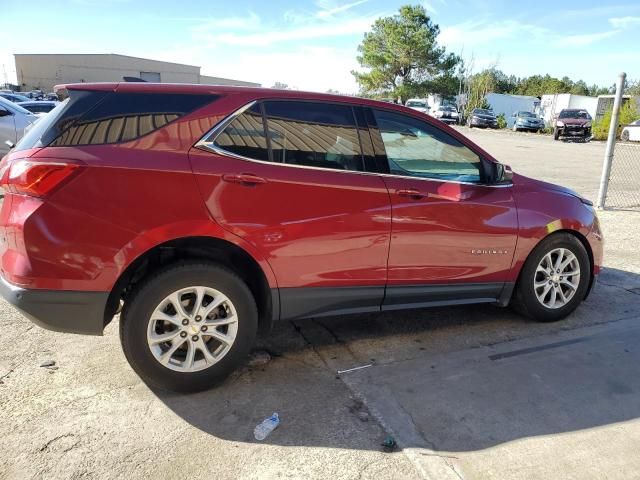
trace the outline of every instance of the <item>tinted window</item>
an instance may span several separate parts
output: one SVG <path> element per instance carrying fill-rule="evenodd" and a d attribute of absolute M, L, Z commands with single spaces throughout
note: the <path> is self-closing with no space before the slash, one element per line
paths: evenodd
<path fill-rule="evenodd" d="M 57 124 L 62 133 L 50 144 L 54 146 L 68 146 L 118 143 L 134 140 L 162 127 L 176 119 L 214 100 L 217 97 L 210 95 L 200 95 L 161 93 L 109 93 L 92 108 L 83 112 L 79 116 L 63 115 L 67 120 L 60 120 Z"/>
<path fill-rule="evenodd" d="M 269 159 L 268 149 L 263 120 L 259 104 L 254 104 L 253 106 L 235 118 L 216 138 L 214 144 L 218 147 L 228 152 L 253 159 L 268 161 Z"/>
<path fill-rule="evenodd" d="M 68 108 L 71 100 L 68 98 L 59 104 L 46 116 L 38 120 L 37 122 L 27 129 L 25 134 L 15 147 L 13 151 L 19 151 L 43 146 L 42 139 L 46 136 L 46 132 L 50 131 L 55 128 L 54 126 L 63 114 Z"/>
<path fill-rule="evenodd" d="M 353 112 L 351 106 L 322 103 L 291 101 L 272 101 L 264 103 L 273 161 L 283 163 L 346 170 L 364 170 L 358 135 Z"/>
<path fill-rule="evenodd" d="M 470 182 L 478 182 L 482 179 L 480 173 L 481 161 L 477 155 L 457 140 L 444 132 L 425 122 L 406 116 L 386 111 L 374 110 L 374 114 L 384 145 L 389 163 L 390 173 L 400 175 Z"/>

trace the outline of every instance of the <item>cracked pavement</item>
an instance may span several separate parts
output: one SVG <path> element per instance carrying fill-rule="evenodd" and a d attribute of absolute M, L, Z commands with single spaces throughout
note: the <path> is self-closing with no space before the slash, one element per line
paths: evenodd
<path fill-rule="evenodd" d="M 0 303 L 0 479 L 57 478 L 267 478 L 406 479 L 542 478 L 632 478 L 640 468 L 639 376 L 640 258 L 637 247 L 640 212 L 601 212 L 605 240 L 605 270 L 593 295 L 567 320 L 553 324 L 530 323 L 507 310 L 485 305 L 315 319 L 282 323 L 255 347 L 272 353 L 269 364 L 239 369 L 221 388 L 193 395 L 179 395 L 150 389 L 128 368 L 118 342 L 117 321 L 108 326 L 104 337 L 87 337 L 49 332 L 33 326 L 5 303 Z M 597 188 L 603 144 L 555 144 L 545 137 L 473 130 L 470 136 L 519 171 L 550 181 L 561 182 L 591 197 Z M 253 440 L 253 427 L 273 412 L 279 412 L 282 424 L 264 442 Z M 384 453 L 380 444 L 390 434 L 400 446 L 392 453 Z M 45 360 L 55 360 L 58 370 L 39 367 Z M 366 368 L 337 375 L 337 371 L 372 364 Z"/>

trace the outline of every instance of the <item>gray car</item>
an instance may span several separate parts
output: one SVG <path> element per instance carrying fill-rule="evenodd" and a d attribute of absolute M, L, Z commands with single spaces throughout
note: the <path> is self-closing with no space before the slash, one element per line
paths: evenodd
<path fill-rule="evenodd" d="M 31 112 L 12 102 L 0 97 L 0 158 L 8 152 L 10 148 L 6 142 L 8 141 L 13 145 L 24 136 L 25 129 L 37 121 L 38 117 Z"/>
<path fill-rule="evenodd" d="M 526 111 L 517 111 L 519 112 L 514 112 L 508 122 L 508 126 L 517 132 L 523 130 L 536 132 L 544 128 L 544 121 L 532 112 Z"/>

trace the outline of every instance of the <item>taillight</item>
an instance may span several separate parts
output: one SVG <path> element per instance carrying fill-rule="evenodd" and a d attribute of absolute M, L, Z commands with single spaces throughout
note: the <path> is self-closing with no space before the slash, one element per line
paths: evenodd
<path fill-rule="evenodd" d="M 30 196 L 41 197 L 45 195 L 75 172 L 79 167 L 79 165 L 70 163 L 58 162 L 35 162 L 24 159 L 17 159 L 5 163 L 0 170 L 0 186 L 12 193 L 24 194 Z"/>

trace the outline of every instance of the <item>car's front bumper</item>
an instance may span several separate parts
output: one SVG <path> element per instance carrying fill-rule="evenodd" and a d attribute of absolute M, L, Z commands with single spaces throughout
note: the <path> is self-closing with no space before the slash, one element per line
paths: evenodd
<path fill-rule="evenodd" d="M 54 331 L 95 335 L 102 335 L 104 327 L 105 309 L 110 292 L 97 292 L 27 289 L 9 283 L 4 277 L 0 276 L 0 295 L 19 310 L 22 314 L 38 326 Z"/>
<path fill-rule="evenodd" d="M 498 127 L 497 122 L 496 120 L 490 120 L 473 117 L 470 122 L 471 126 L 478 127 L 496 128 Z"/>
<path fill-rule="evenodd" d="M 591 127 L 577 126 L 572 125 L 568 126 L 566 125 L 563 127 L 557 127 L 560 136 L 580 136 L 587 137 L 591 135 Z"/>

